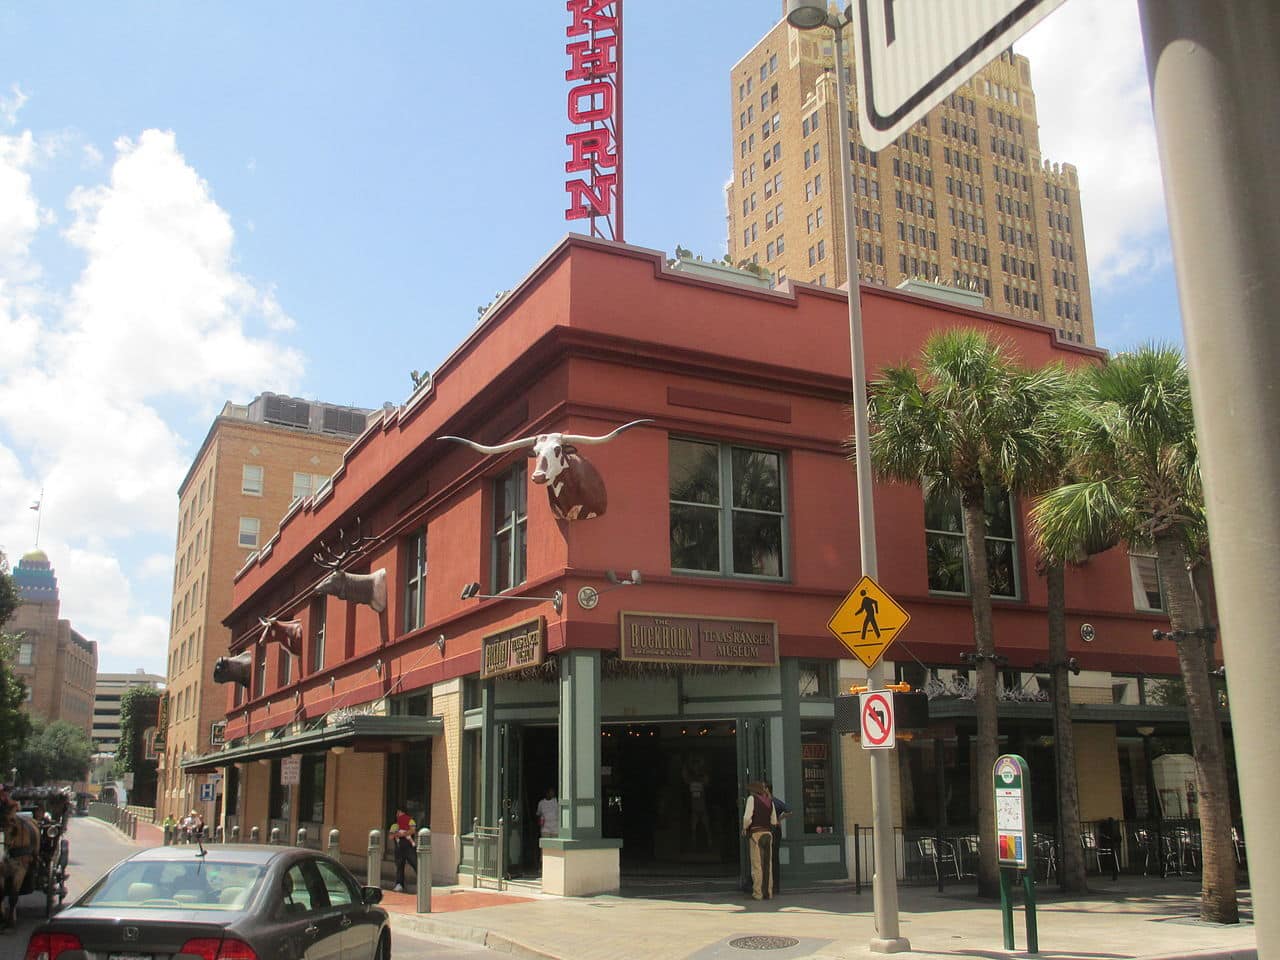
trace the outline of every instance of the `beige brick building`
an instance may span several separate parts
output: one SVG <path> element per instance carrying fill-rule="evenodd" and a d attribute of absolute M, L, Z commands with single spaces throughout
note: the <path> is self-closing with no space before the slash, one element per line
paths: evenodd
<path fill-rule="evenodd" d="M 60 599 L 56 574 L 46 554 L 38 548 L 24 555 L 12 572 L 21 602 L 12 618 L 6 625 L 6 632 L 19 636 L 14 665 L 15 672 L 27 684 L 27 709 L 32 716 L 51 721 L 64 721 L 84 730 L 86 736 L 91 735 L 95 679 L 97 671 L 97 645 L 77 632 L 66 619 L 59 619 Z"/>
<path fill-rule="evenodd" d="M 159 752 L 158 818 L 170 812 L 179 817 L 197 805 L 197 778 L 180 774 L 181 757 L 209 752 L 213 725 L 225 715 L 226 688 L 212 683 L 213 661 L 227 653 L 228 635 L 221 622 L 230 609 L 232 577 L 273 535 L 277 525 L 293 503 L 320 489 L 341 464 L 344 451 L 365 428 L 367 411 L 263 393 L 246 405 L 227 403 L 211 427 L 179 491 L 179 516 L 166 681 L 166 702 L 162 709 L 163 740 Z M 202 809 L 210 823 L 217 811 Z"/>
<path fill-rule="evenodd" d="M 1049 162 L 1041 153 L 1029 59 L 1006 51 L 890 147 L 873 154 L 856 138 L 846 149 L 839 148 L 833 41 L 829 31 L 798 31 L 782 20 L 730 71 L 733 177 L 726 188 L 729 261 L 760 263 L 776 276 L 838 287 L 846 281 L 843 215 L 841 162 L 852 164 L 858 257 L 862 282 L 894 286 L 909 278 L 928 279 L 981 292 L 987 310 L 1055 327 L 1064 339 L 1087 344 L 1095 343 L 1077 170 L 1072 164 Z"/>

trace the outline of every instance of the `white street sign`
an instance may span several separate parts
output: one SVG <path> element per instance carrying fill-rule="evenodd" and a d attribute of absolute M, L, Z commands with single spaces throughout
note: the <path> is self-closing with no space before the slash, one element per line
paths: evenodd
<path fill-rule="evenodd" d="M 300 755 L 289 755 L 281 758 L 280 775 L 280 781 L 282 786 L 290 786 L 300 784 Z"/>
<path fill-rule="evenodd" d="M 860 709 L 861 723 L 861 744 L 864 749 L 893 749 L 896 744 L 896 734 L 892 692 L 883 690 L 863 693 L 861 697 Z"/>
<path fill-rule="evenodd" d="M 854 5 L 853 20 L 860 126 L 858 134 L 870 150 L 882 150 L 1019 37 L 1060 5 L 1065 0 L 860 0 Z"/>

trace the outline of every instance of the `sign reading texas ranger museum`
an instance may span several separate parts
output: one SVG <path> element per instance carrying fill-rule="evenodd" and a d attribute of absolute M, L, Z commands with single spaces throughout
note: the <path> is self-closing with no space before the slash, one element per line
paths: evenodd
<path fill-rule="evenodd" d="M 481 638 L 482 660 L 480 678 L 489 678 L 544 663 L 545 651 L 545 618 L 538 618 Z"/>
<path fill-rule="evenodd" d="M 659 662 L 679 662 L 749 666 L 774 666 L 778 664 L 776 622 L 762 620 L 706 618 L 645 613 L 623 612 L 621 616 L 621 634 L 620 657 L 625 660 Z"/>

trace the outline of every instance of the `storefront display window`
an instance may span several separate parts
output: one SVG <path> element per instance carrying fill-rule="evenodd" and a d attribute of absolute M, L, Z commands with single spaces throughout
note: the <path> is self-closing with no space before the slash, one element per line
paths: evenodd
<path fill-rule="evenodd" d="M 805 834 L 822 834 L 835 832 L 835 786 L 832 759 L 831 728 L 829 723 L 815 723 L 802 726 L 801 740 L 803 824 Z"/>

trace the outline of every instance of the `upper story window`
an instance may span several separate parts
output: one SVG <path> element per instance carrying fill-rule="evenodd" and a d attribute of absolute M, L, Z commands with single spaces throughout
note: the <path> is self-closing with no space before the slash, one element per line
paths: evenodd
<path fill-rule="evenodd" d="M 406 542 L 404 600 L 404 628 L 406 632 L 422 627 L 425 620 L 426 531 L 420 531 L 411 535 Z"/>
<path fill-rule="evenodd" d="M 960 494 L 940 491 L 925 491 L 925 522 L 929 585 L 930 592 L 968 595 L 970 580 L 965 551 Z M 1001 598 L 1018 598 L 1017 553 L 1012 497 L 1003 490 L 989 491 L 986 496 L 986 543 L 991 596 Z"/>
<path fill-rule="evenodd" d="M 311 600 L 309 617 L 311 638 L 309 669 L 311 673 L 322 671 L 325 661 L 326 625 L 326 598 L 322 596 Z"/>
<path fill-rule="evenodd" d="M 784 563 L 785 521 L 782 458 L 781 453 L 702 441 L 671 438 L 669 452 L 670 536 L 672 570 L 782 579 L 786 574 Z"/>
<path fill-rule="evenodd" d="M 1160 575 L 1157 557 L 1153 554 L 1149 554 L 1130 551 L 1129 558 L 1135 610 L 1164 612 L 1165 608 L 1162 579 Z"/>
<path fill-rule="evenodd" d="M 34 655 L 34 642 L 25 641 L 18 644 L 17 666 L 28 666 L 33 663 Z"/>
<path fill-rule="evenodd" d="M 261 496 L 263 492 L 264 476 L 264 467 L 257 465 L 245 464 L 242 468 L 242 494 L 256 496 Z"/>
<path fill-rule="evenodd" d="M 260 530 L 260 521 L 253 517 L 240 517 L 239 524 L 238 543 L 240 547 L 251 548 L 257 547 Z"/>
<path fill-rule="evenodd" d="M 527 492 L 525 463 L 520 462 L 494 482 L 493 505 L 492 559 L 494 592 L 498 593 L 522 583 L 527 578 L 526 553 L 526 526 Z"/>
<path fill-rule="evenodd" d="M 267 651 L 267 647 L 263 645 L 258 645 L 255 654 L 255 670 L 253 688 L 253 695 L 259 697 L 265 695 Z"/>

